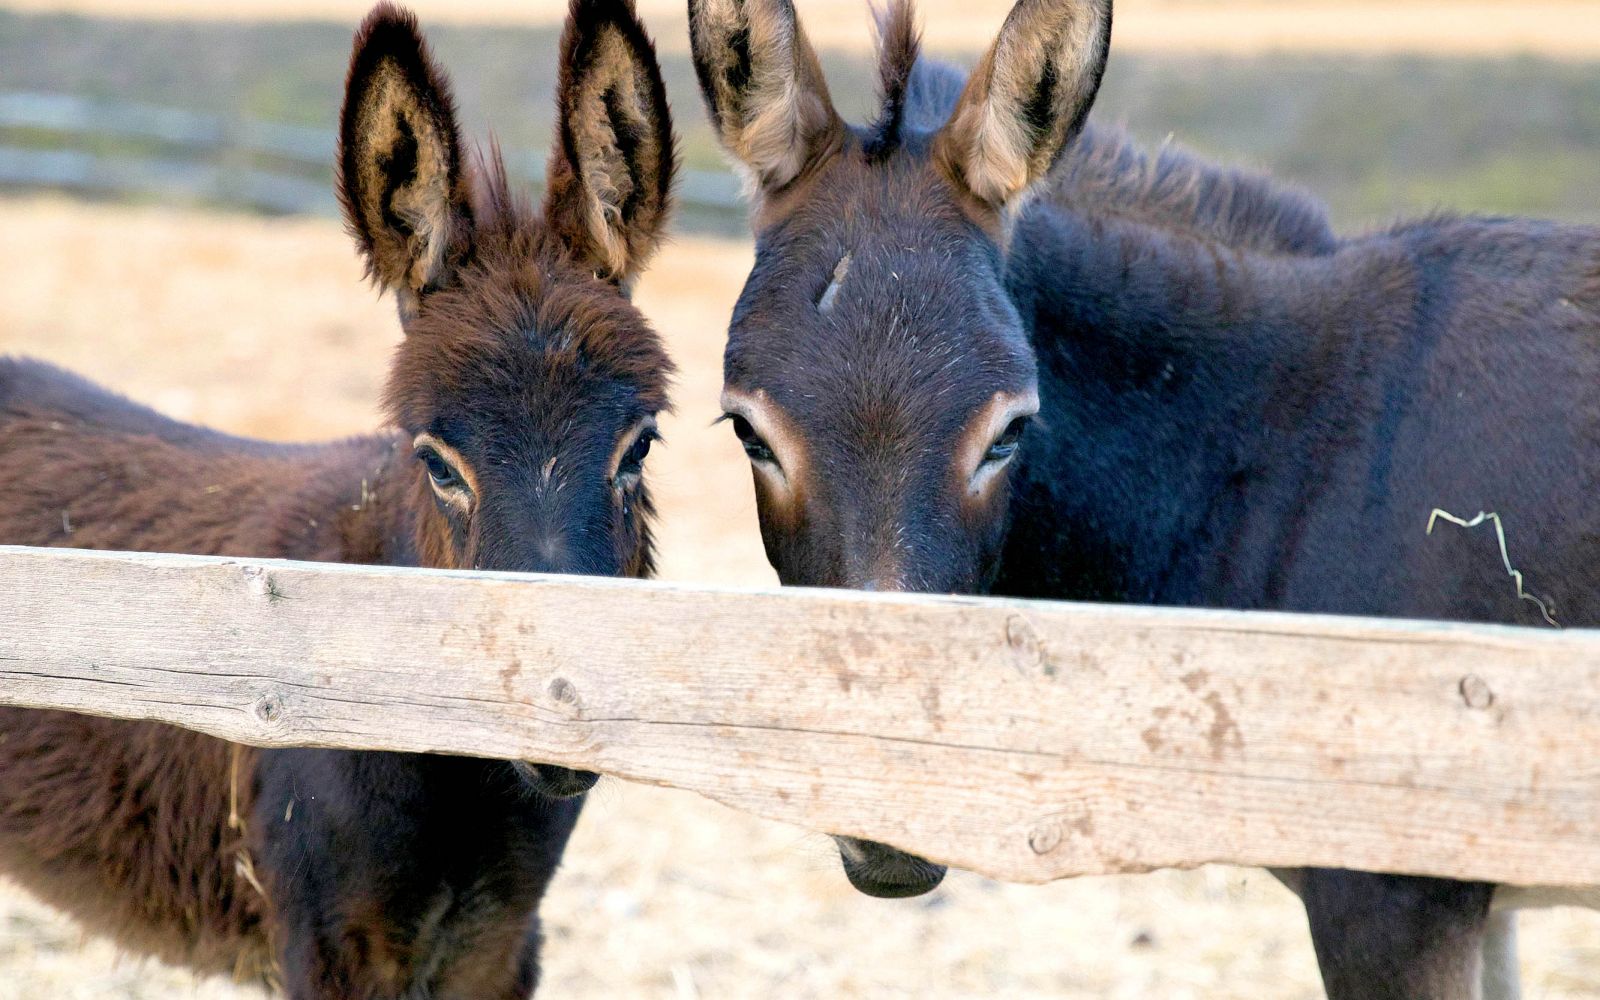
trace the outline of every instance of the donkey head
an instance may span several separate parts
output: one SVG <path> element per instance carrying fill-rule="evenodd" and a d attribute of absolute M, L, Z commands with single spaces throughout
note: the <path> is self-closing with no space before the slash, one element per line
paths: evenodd
<path fill-rule="evenodd" d="M 652 571 L 648 494 L 641 477 L 672 369 L 658 338 L 629 302 L 626 290 L 660 240 L 675 163 L 669 113 L 653 50 L 626 0 L 573 0 L 562 43 L 556 138 L 540 216 L 510 194 L 497 149 L 471 163 L 463 151 L 449 89 L 409 13 L 384 3 L 373 9 L 356 36 L 341 120 L 338 184 L 345 218 L 375 280 L 398 298 L 404 334 L 385 389 L 387 412 L 413 446 L 417 547 L 425 566 L 640 576 Z M 557 791 L 580 791 L 594 779 L 547 767 Z"/>
<path fill-rule="evenodd" d="M 1112 0 L 1021 0 L 1011 11 L 996 41 L 967 81 L 917 61 L 918 40 L 908 0 L 894 2 L 880 23 L 881 112 L 871 127 L 853 127 L 840 120 L 790 0 L 689 0 L 692 53 L 713 125 L 753 188 L 756 262 L 733 314 L 725 357 L 725 410 L 753 465 L 761 527 L 769 558 L 785 584 L 945 592 L 982 592 L 995 575 L 1008 518 L 1010 471 L 1038 405 L 1035 355 L 1003 281 L 1003 240 L 1009 215 L 1082 127 L 1106 64 Z M 843 844 L 847 873 L 867 892 L 937 882 L 938 871 L 903 854 L 898 868 L 884 851 Z"/>

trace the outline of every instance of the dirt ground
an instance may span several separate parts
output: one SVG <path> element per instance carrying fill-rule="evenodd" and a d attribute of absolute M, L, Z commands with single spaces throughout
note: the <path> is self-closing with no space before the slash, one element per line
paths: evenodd
<path fill-rule="evenodd" d="M 1454 56 L 1523 53 L 1563 58 L 1600 57 L 1600 2 L 1593 0 L 1190 0 L 1118 0 L 1116 40 L 1119 51 L 1214 52 L 1253 54 L 1277 50 L 1306 52 L 1417 53 Z M 237 0 L 221 6 L 212 0 L 9 0 L 4 6 L 26 11 L 66 11 L 105 16 L 225 18 L 250 19 L 326 18 L 353 24 L 370 6 L 369 0 Z M 918 0 L 930 47 L 964 52 L 992 36 L 1010 6 L 1009 0 Z M 532 24 L 557 22 L 567 7 L 563 0 L 408 0 L 426 23 L 480 21 Z M 821 46 L 849 49 L 867 46 L 866 0 L 798 0 L 810 36 Z M 640 0 L 640 9 L 664 49 L 684 48 L 684 0 Z"/>
<path fill-rule="evenodd" d="M 1004 886 L 958 872 L 928 898 L 891 902 L 868 899 L 848 888 L 826 838 L 731 812 L 694 796 L 607 780 L 595 792 L 546 907 L 546 997 L 907 997 L 1228 998 L 1280 1000 L 1318 996 L 1313 958 L 1298 903 L 1263 872 L 1221 868 L 1064 882 L 1045 887 Z M 0 353 L 27 353 L 68 366 L 178 417 L 273 439 L 320 438 L 371 429 L 386 356 L 398 335 L 391 304 L 364 285 L 347 239 L 335 224 L 81 204 L 57 199 L 0 198 Z M 667 249 L 636 295 L 683 369 L 676 393 L 678 413 L 662 422 L 668 445 L 652 455 L 649 473 L 660 498 L 664 576 L 677 579 L 753 584 L 772 580 L 760 549 L 745 461 L 726 427 L 713 428 L 725 321 L 751 256 L 746 244 L 682 238 Z M 257 997 L 254 993 L 125 956 L 77 931 L 69 921 L 0 883 L 0 1000 L 51 998 Z M 1521 918 L 1528 1000 L 1600 996 L 1600 915 L 1548 910 Z"/>

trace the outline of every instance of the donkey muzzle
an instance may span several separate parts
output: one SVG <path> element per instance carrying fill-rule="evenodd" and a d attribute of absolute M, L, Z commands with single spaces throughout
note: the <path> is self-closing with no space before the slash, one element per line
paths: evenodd
<path fill-rule="evenodd" d="M 515 761 L 514 765 L 519 774 L 539 793 L 550 798 L 561 799 L 572 798 L 583 794 L 592 789 L 600 777 L 594 772 L 578 770 L 554 765 Z"/>
<path fill-rule="evenodd" d="M 897 849 L 873 842 L 850 837 L 835 837 L 847 879 L 859 892 L 879 898 L 905 898 L 925 894 L 939 885 L 947 871 L 946 866 L 933 863 Z"/>

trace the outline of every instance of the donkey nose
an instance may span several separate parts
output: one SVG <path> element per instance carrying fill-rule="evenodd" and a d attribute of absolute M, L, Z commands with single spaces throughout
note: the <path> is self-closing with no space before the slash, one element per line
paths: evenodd
<path fill-rule="evenodd" d="M 904 898 L 927 893 L 939 885 L 947 871 L 944 865 L 935 864 L 897 849 L 873 842 L 843 836 L 834 838 L 839 848 L 844 869 L 850 883 L 861 893 L 880 898 Z"/>
<path fill-rule="evenodd" d="M 543 572 L 564 572 L 561 568 L 567 560 L 567 548 L 562 538 L 558 535 L 551 533 L 539 538 L 535 545 L 535 554 Z"/>

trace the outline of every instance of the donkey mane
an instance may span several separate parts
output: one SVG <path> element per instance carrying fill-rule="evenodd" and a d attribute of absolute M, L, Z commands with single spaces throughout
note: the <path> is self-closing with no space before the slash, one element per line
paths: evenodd
<path fill-rule="evenodd" d="M 864 144 L 869 160 L 882 159 L 902 144 L 909 100 L 916 100 L 911 127 L 931 132 L 927 118 L 927 94 L 912 95 L 912 82 L 924 75 L 917 72 L 921 39 L 910 0 L 893 0 L 886 9 L 875 11 L 874 23 L 878 55 L 878 86 L 880 109 L 877 117 L 869 129 Z M 931 127 L 936 128 L 948 114 L 960 89 L 959 80 L 944 114 Z"/>
<path fill-rule="evenodd" d="M 1212 163 L 1171 142 L 1164 142 L 1153 155 L 1145 151 L 1122 129 L 1089 125 L 1068 148 L 1042 186 L 1040 197 L 1087 214 L 1117 214 L 1160 228 L 1184 230 L 1242 250 L 1300 256 L 1321 256 L 1334 252 L 1339 246 L 1324 205 L 1309 195 L 1258 172 Z"/>
<path fill-rule="evenodd" d="M 1160 228 L 1186 231 L 1242 250 L 1302 256 L 1329 254 L 1339 246 L 1324 205 L 1311 196 L 1258 172 L 1212 163 L 1169 141 L 1151 155 L 1122 129 L 1090 124 L 1068 145 L 1048 177 L 1039 184 L 1036 196 L 1089 215 L 1110 213 Z M 877 17 L 880 110 L 862 141 L 869 158 L 881 159 L 902 145 L 909 135 L 929 135 L 947 122 L 967 82 L 967 73 L 951 64 L 922 56 L 912 0 L 894 0 Z"/>

